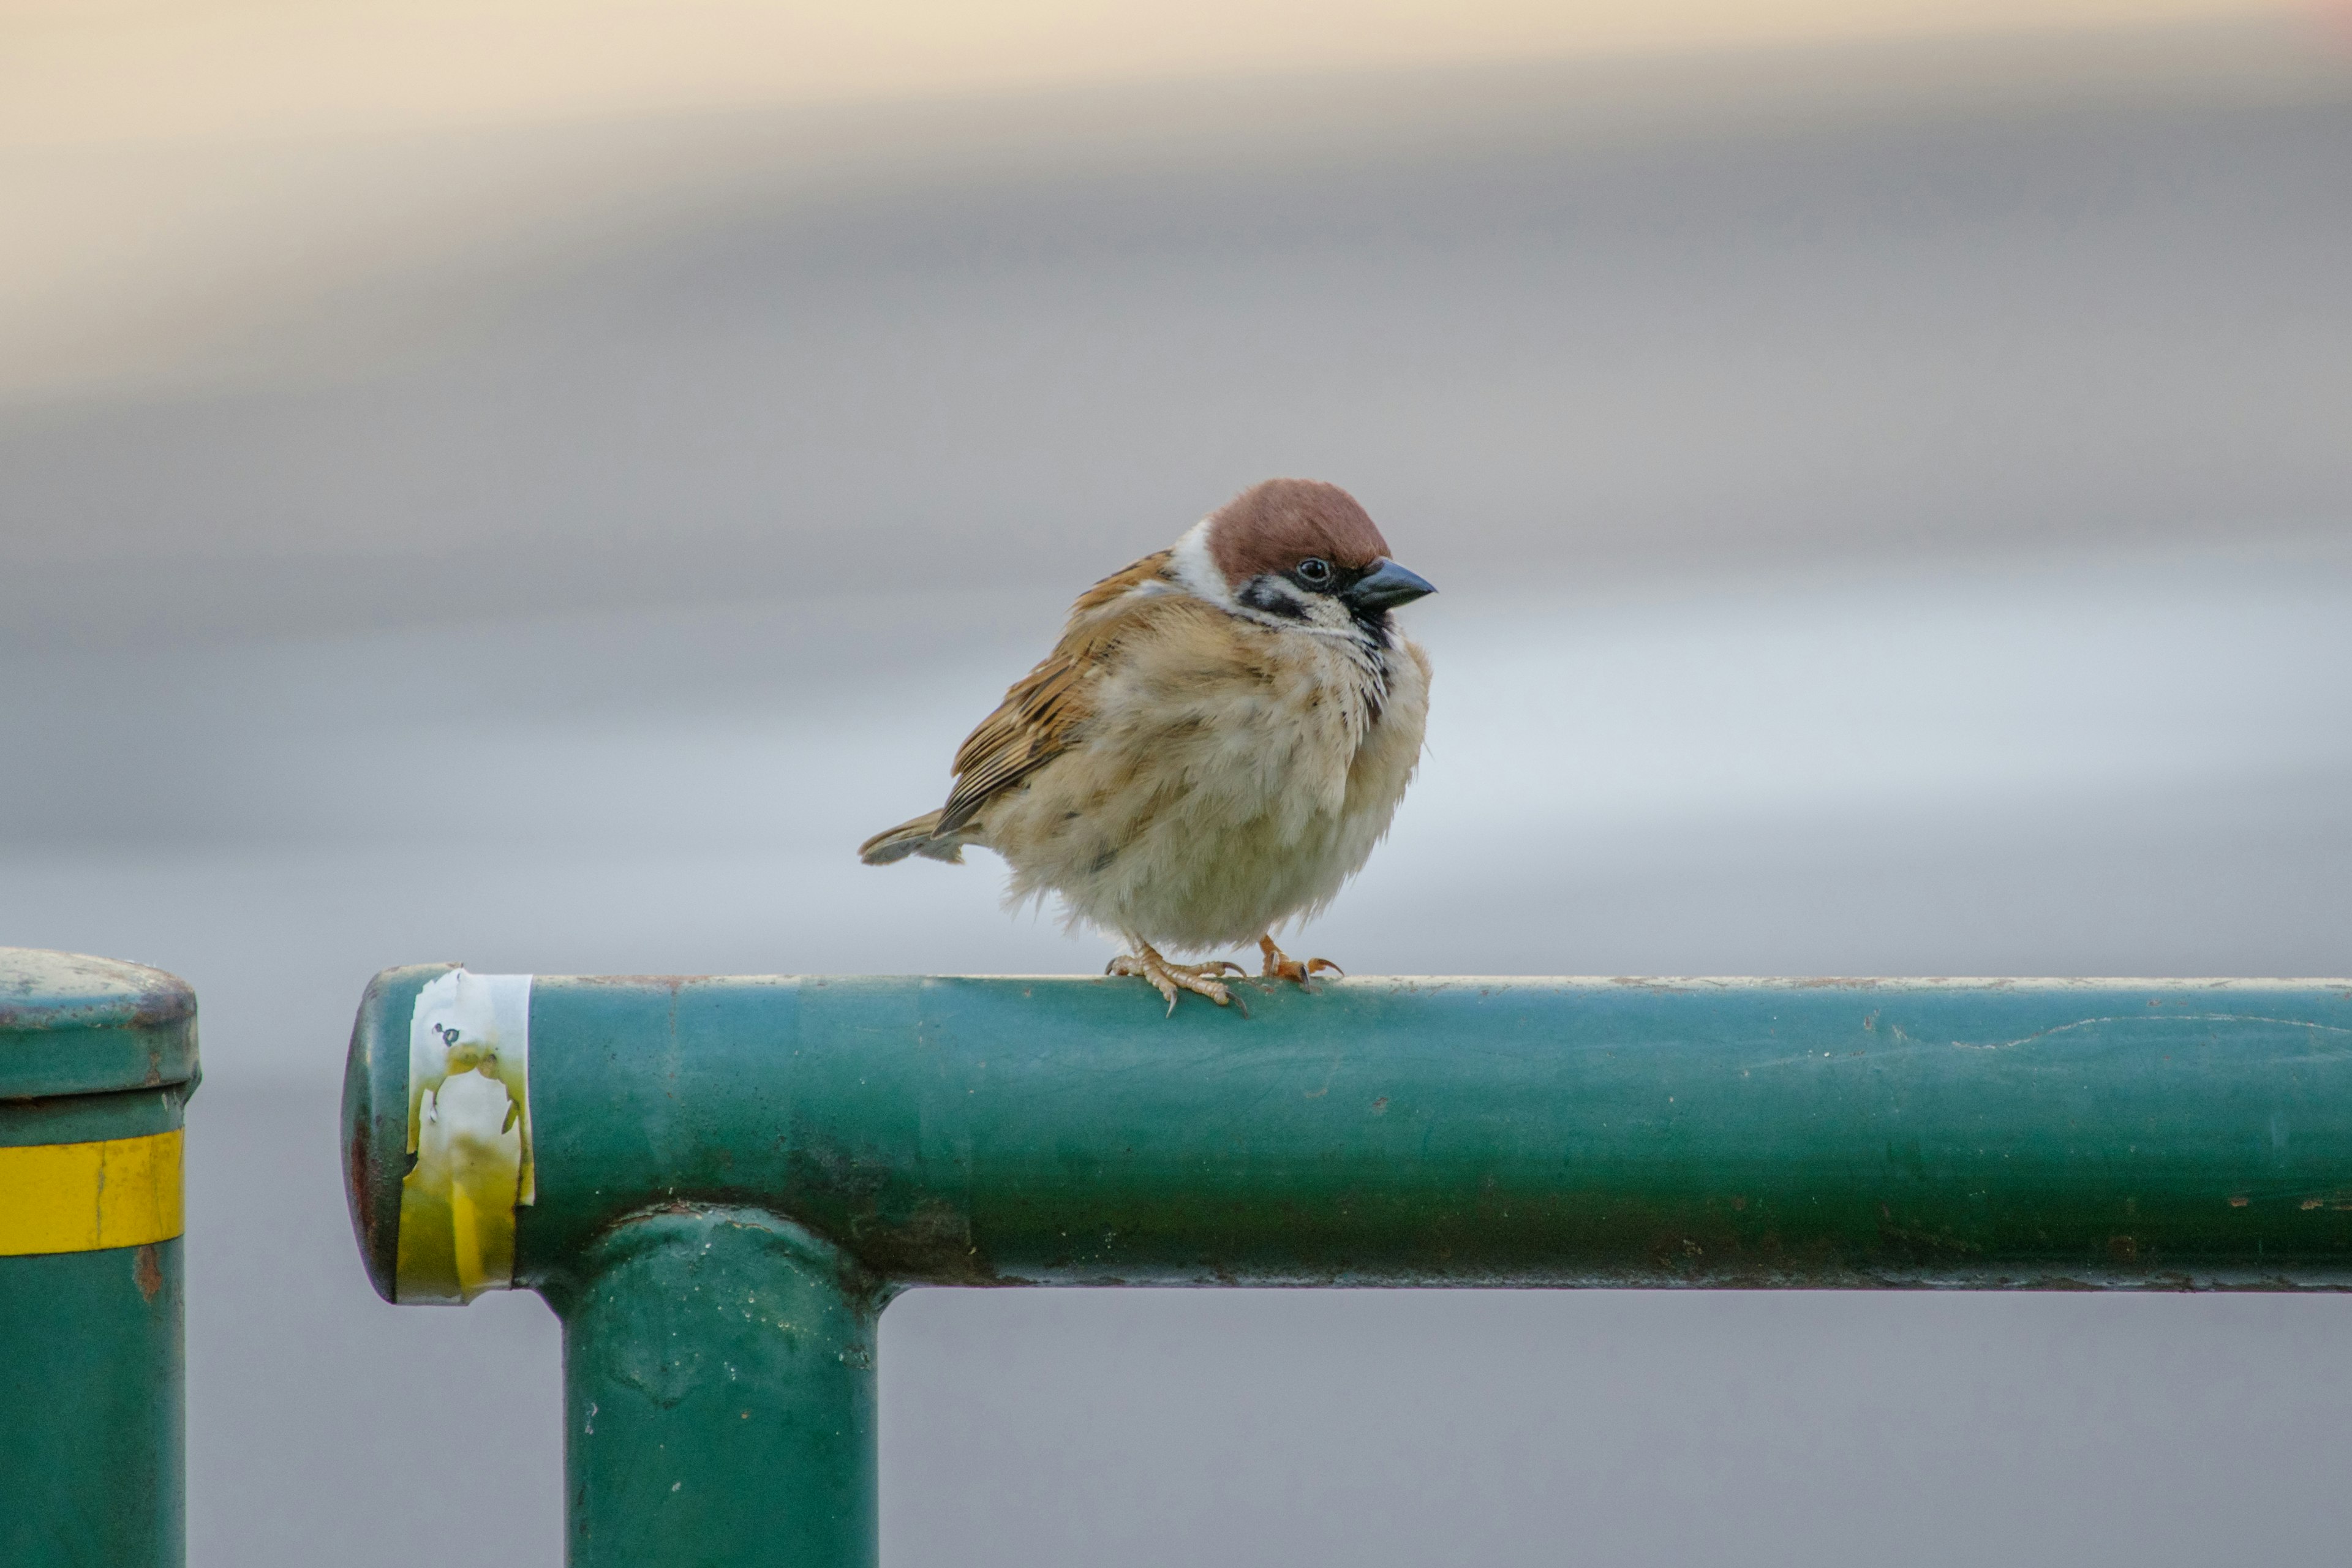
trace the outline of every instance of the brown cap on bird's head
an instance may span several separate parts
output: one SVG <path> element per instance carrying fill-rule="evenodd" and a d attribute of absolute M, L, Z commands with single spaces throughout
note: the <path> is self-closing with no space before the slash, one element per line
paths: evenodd
<path fill-rule="evenodd" d="M 1210 516 L 1207 542 L 1211 557 L 1230 584 L 1238 586 L 1263 573 L 1287 573 L 1304 558 L 1316 557 L 1346 571 L 1365 571 L 1388 555 L 1387 542 L 1362 507 L 1346 491 L 1329 483 L 1297 479 L 1272 479 L 1246 489 Z"/>

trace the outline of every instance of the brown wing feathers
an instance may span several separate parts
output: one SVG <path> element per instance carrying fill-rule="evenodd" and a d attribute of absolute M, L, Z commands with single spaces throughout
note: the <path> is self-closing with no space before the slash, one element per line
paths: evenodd
<path fill-rule="evenodd" d="M 1171 552 L 1162 550 L 1094 584 L 1075 604 L 1063 637 L 1050 654 L 1009 690 L 1003 702 L 972 731 L 956 753 L 952 768 L 958 779 L 942 810 L 886 831 L 861 847 L 861 858 L 873 864 L 888 863 L 913 852 L 960 860 L 961 843 L 948 844 L 993 797 L 1066 750 L 1076 727 L 1088 716 L 1087 678 L 1118 642 L 1125 617 L 1107 612 L 1141 584 L 1167 574 Z"/>
<path fill-rule="evenodd" d="M 1095 584 L 1075 603 L 1064 635 L 1051 653 L 1009 690 L 1004 702 L 975 729 L 958 752 L 952 766 L 958 780 L 943 809 L 938 832 L 950 833 L 961 828 L 994 795 L 1061 752 L 1089 711 L 1081 683 L 1115 644 L 1120 628 L 1118 616 L 1102 614 L 1139 584 L 1163 574 L 1171 555 L 1163 550 Z"/>

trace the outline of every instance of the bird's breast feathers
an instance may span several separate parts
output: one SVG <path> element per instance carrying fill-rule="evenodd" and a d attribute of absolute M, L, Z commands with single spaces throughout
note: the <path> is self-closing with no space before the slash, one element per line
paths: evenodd
<path fill-rule="evenodd" d="M 1077 917 L 1185 946 L 1247 940 L 1287 916 L 1322 905 L 1360 867 L 1385 829 L 1418 760 L 1428 697 L 1429 664 L 1421 648 L 1391 634 L 1351 637 L 1265 624 L 1183 591 L 1161 557 L 1147 558 L 1081 598 L 1061 643 L 975 732 L 957 759 L 960 781 L 948 810 L 1013 867 L 1013 896 L 1059 890 Z"/>
<path fill-rule="evenodd" d="M 1261 625 L 1186 595 L 1138 604 L 1116 658 L 1103 661 L 1091 692 L 1093 711 L 1082 729 L 1081 745 L 1158 773 L 1172 772 L 1191 789 L 1208 792 L 1238 812 L 1260 811 L 1290 817 L 1343 811 L 1357 757 L 1387 719 L 1411 724 L 1417 750 L 1419 714 L 1411 702 L 1391 714 L 1394 665 L 1412 666 L 1417 654 Z"/>

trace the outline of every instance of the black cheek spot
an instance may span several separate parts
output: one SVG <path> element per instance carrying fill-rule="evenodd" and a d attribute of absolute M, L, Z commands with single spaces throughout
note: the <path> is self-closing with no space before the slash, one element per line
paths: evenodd
<path fill-rule="evenodd" d="M 1107 869 L 1116 859 L 1120 852 L 1119 847 L 1116 844 L 1108 846 L 1098 852 L 1091 865 L 1090 870 L 1095 873 L 1099 873 Z"/>
<path fill-rule="evenodd" d="M 1294 620 L 1305 620 L 1307 609 L 1289 595 L 1275 585 L 1269 577 L 1260 576 L 1252 580 L 1237 595 L 1239 602 L 1263 613 Z"/>

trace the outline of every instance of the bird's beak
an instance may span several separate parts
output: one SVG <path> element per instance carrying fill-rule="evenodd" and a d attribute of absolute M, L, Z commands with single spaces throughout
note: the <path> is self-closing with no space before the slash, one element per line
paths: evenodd
<path fill-rule="evenodd" d="M 1338 595 L 1352 609 L 1361 611 L 1383 610 L 1406 604 L 1436 592 L 1433 584 L 1414 573 L 1387 558 L 1378 559 L 1372 571 Z"/>

